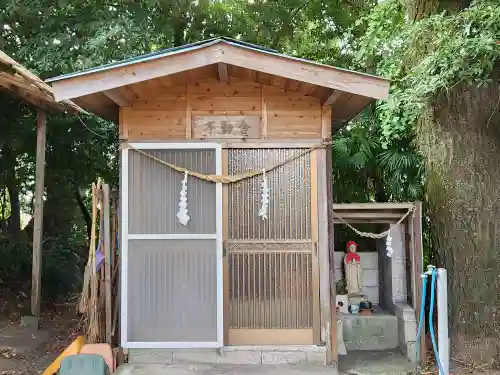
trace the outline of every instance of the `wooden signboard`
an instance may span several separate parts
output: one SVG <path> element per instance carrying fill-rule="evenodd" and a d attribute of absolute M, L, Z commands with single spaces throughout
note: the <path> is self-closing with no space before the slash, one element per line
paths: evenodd
<path fill-rule="evenodd" d="M 192 138 L 203 139 L 256 139 L 260 138 L 260 116 L 194 116 L 192 120 Z"/>

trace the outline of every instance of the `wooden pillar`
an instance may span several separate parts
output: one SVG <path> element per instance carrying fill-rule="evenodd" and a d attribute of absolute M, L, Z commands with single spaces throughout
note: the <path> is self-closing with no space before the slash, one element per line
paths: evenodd
<path fill-rule="evenodd" d="M 330 270 L 330 262 L 328 230 L 328 211 L 332 206 L 328 204 L 327 193 L 327 161 L 326 156 L 327 150 L 323 149 L 317 151 L 318 157 L 318 227 L 319 231 L 318 240 L 318 251 L 320 274 L 320 294 L 321 316 L 321 338 L 326 347 L 326 361 L 328 365 L 335 361 L 332 355 L 332 348 L 336 342 L 332 342 L 332 331 L 336 331 L 332 319 L 331 291 Z"/>
<path fill-rule="evenodd" d="M 414 300 L 413 305 L 418 318 L 420 313 L 422 290 L 420 275 L 424 272 L 423 265 L 422 227 L 422 202 L 417 201 L 415 204 L 415 209 L 409 220 L 411 239 L 412 265 L 412 277 L 415 280 L 414 285 L 413 298 Z M 425 329 L 423 329 L 420 341 L 420 357 L 421 363 L 425 363 L 427 354 Z M 425 313 L 422 325 L 425 327 Z"/>
<path fill-rule="evenodd" d="M 333 162 L 332 147 L 328 146 L 325 151 L 326 153 L 326 192 L 327 196 L 326 200 L 328 209 L 327 212 L 327 228 L 328 250 L 329 271 L 330 293 L 331 331 L 330 329 L 331 339 L 331 363 L 338 363 L 337 329 L 337 321 L 336 304 L 335 272 L 334 257 L 335 246 L 334 239 L 334 231 L 333 200 Z"/>
<path fill-rule="evenodd" d="M 44 181 L 45 169 L 46 126 L 46 113 L 41 109 L 37 109 L 37 122 L 36 126 L 37 130 L 36 163 L 34 210 L 33 248 L 32 275 L 31 308 L 31 314 L 36 317 L 40 317 L 41 289 L 42 247 L 43 213 Z"/>
<path fill-rule="evenodd" d="M 320 280 L 321 318 L 321 327 L 322 339 L 325 343 L 327 352 L 326 359 L 327 364 L 337 363 L 338 358 L 336 313 L 333 308 L 335 305 L 335 289 L 331 286 L 334 285 L 333 264 L 333 217 L 332 211 L 333 197 L 332 174 L 332 162 L 331 147 L 327 147 L 318 151 L 318 200 L 320 203 L 320 208 L 318 213 L 319 219 L 319 246 Z M 322 139 L 329 139 L 331 136 L 331 119 L 332 109 L 330 105 L 322 106 Z"/>

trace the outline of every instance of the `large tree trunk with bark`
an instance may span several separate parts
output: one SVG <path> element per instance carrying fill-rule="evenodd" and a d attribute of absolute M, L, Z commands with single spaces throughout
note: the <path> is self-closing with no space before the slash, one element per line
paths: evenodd
<path fill-rule="evenodd" d="M 428 210 L 432 225 L 434 242 L 438 264 L 448 270 L 449 310 L 450 335 L 452 342 L 452 357 L 468 362 L 486 362 L 497 364 L 500 359 L 500 329 L 497 314 L 500 308 L 500 297 L 497 292 L 500 282 L 500 223 L 498 214 L 500 210 L 500 115 L 499 64 L 491 84 L 481 87 L 469 86 L 456 86 L 449 92 L 441 95 L 420 120 L 417 135 L 419 147 L 426 159 L 427 177 L 426 181 Z M 409 18 L 415 22 L 442 11 L 455 13 L 469 6 L 471 0 L 413 0 L 406 2 Z"/>
<path fill-rule="evenodd" d="M 468 362 L 485 361 L 496 365 L 500 359 L 500 326 L 498 318 L 500 299 L 498 292 L 500 285 L 500 112 L 500 65 L 490 84 L 484 88 L 457 86 L 449 93 L 440 97 L 435 106 L 429 109 L 428 115 L 421 118 L 419 126 L 419 145 L 427 160 L 427 191 L 430 217 L 433 225 L 435 243 L 439 262 L 448 270 L 450 319 L 452 347 L 452 356 Z"/>

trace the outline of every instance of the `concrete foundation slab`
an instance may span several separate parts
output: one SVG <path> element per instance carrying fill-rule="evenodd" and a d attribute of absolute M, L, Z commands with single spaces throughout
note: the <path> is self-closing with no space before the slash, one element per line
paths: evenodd
<path fill-rule="evenodd" d="M 316 365 L 320 364 L 324 365 L 326 360 L 326 346 L 308 346 L 298 345 L 296 346 L 229 346 L 225 347 L 220 350 L 212 349 L 185 349 L 181 350 L 165 349 L 129 349 L 129 364 L 160 364 L 167 365 L 172 364 L 176 365 L 193 364 L 209 364 L 213 365 L 220 364 L 242 365 L 263 364 L 275 365 L 290 364 L 312 364 Z"/>
<path fill-rule="evenodd" d="M 293 364 L 307 363 L 307 357 L 305 352 L 296 351 L 286 352 L 281 351 L 277 352 L 265 351 L 267 352 L 262 352 L 262 364 L 276 365 Z"/>
<path fill-rule="evenodd" d="M 183 365 L 140 365 L 126 364 L 119 367 L 115 374 L 118 375 L 338 375 L 337 368 L 326 366 L 302 365 L 283 365 L 279 366 L 273 365 Z"/>
<path fill-rule="evenodd" d="M 173 354 L 172 350 L 166 349 L 134 349 L 129 351 L 129 362 L 136 364 L 163 364 L 161 365 L 171 364 L 173 360 Z"/>
<path fill-rule="evenodd" d="M 340 374 L 345 375 L 406 375 L 414 369 L 412 365 L 399 351 L 380 351 L 376 352 L 366 351 L 359 351 L 357 352 L 348 352 L 348 355 L 339 358 L 339 365 L 338 369 Z"/>

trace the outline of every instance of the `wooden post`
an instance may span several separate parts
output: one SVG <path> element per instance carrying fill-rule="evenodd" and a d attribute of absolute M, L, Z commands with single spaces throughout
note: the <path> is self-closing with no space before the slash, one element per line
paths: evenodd
<path fill-rule="evenodd" d="M 327 201 L 328 209 L 327 213 L 328 217 L 328 236 L 329 258 L 330 282 L 330 289 L 331 323 L 332 321 L 331 338 L 332 343 L 331 350 L 331 361 L 338 364 L 337 325 L 336 299 L 335 276 L 334 254 L 335 248 L 335 243 L 334 239 L 335 233 L 334 229 L 333 200 L 333 162 L 332 147 L 328 146 L 326 149 L 326 171 Z"/>
<path fill-rule="evenodd" d="M 37 132 L 36 165 L 35 188 L 35 195 L 33 241 L 32 281 L 31 302 L 31 314 L 36 317 L 40 317 L 41 289 L 41 276 L 42 252 L 43 209 L 44 185 L 45 163 L 46 131 L 46 113 L 41 109 L 37 109 Z"/>
<path fill-rule="evenodd" d="M 320 281 L 320 275 L 321 271 L 320 266 L 320 260 L 318 250 L 318 237 L 320 231 L 318 227 L 319 219 L 319 215 L 318 211 L 319 207 L 318 192 L 320 184 L 318 182 L 318 174 L 320 173 L 318 165 L 319 152 L 322 150 L 314 150 L 310 153 L 311 183 L 311 212 L 312 246 L 312 287 L 313 297 L 312 301 L 313 325 L 313 344 L 318 345 L 321 343 L 322 324 L 321 317 L 321 304 L 320 300 L 321 296 Z"/>
<path fill-rule="evenodd" d="M 103 190 L 104 235 L 104 252 L 105 260 L 104 269 L 105 299 L 105 327 L 106 341 L 110 346 L 112 343 L 112 304 L 111 281 L 111 241 L 110 237 L 111 233 L 110 222 L 110 193 L 108 184 L 103 184 L 102 188 Z"/>
<path fill-rule="evenodd" d="M 224 249 L 223 256 L 223 313 L 224 335 L 224 345 L 229 345 L 229 330 L 230 326 L 229 321 L 229 256 L 227 253 L 227 243 L 229 236 L 229 195 L 228 184 L 223 184 L 223 193 L 222 206 L 223 204 L 222 221 L 223 245 Z M 227 149 L 222 149 L 222 171 L 223 175 L 227 175 L 229 172 L 228 161 L 229 163 L 229 153 Z"/>
<path fill-rule="evenodd" d="M 330 267 L 330 258 L 328 220 L 328 211 L 331 210 L 331 205 L 328 200 L 327 185 L 329 182 L 327 179 L 327 159 L 326 154 L 328 151 L 324 149 L 317 150 L 318 158 L 318 217 L 318 248 L 320 279 L 320 294 L 321 316 L 321 338 L 326 347 L 326 365 L 336 361 L 336 357 L 332 355 L 332 348 L 336 348 L 336 341 L 332 341 L 332 338 L 336 340 L 336 334 L 332 336 L 332 331 L 336 333 L 336 326 L 332 318 Z"/>

